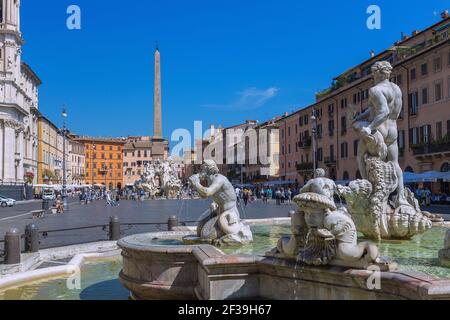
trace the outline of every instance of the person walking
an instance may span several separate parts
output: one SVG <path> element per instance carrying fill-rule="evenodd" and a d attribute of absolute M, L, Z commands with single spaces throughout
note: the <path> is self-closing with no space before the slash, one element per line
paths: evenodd
<path fill-rule="evenodd" d="M 246 206 L 248 205 L 249 197 L 249 190 L 248 190 L 245 188 L 243 192 L 243 198 L 245 207 Z"/>
<path fill-rule="evenodd" d="M 291 204 L 292 200 L 292 193 L 293 195 L 291 188 L 288 188 L 287 192 L 286 190 L 286 195 L 287 203 L 290 204 Z"/>
<path fill-rule="evenodd" d="M 281 205 L 281 191 L 278 187 L 275 192 L 276 205 Z"/>

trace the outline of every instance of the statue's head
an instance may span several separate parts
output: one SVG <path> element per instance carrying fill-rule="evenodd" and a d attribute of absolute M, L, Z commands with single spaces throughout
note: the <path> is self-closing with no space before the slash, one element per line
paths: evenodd
<path fill-rule="evenodd" d="M 393 69 L 392 65 L 387 61 L 377 61 L 371 68 L 372 73 L 376 82 L 382 81 L 388 79 L 389 79 Z"/>
<path fill-rule="evenodd" d="M 325 177 L 326 173 L 324 169 L 320 168 L 316 169 L 314 173 L 315 173 L 315 177 L 318 178 Z"/>
<path fill-rule="evenodd" d="M 207 175 L 208 176 L 217 174 L 220 172 L 216 163 L 212 160 L 204 160 L 204 162 L 201 170 L 203 175 Z"/>

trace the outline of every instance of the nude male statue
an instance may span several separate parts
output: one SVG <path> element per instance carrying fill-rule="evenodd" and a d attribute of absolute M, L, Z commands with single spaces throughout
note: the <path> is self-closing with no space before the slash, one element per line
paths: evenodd
<path fill-rule="evenodd" d="M 249 228 L 241 222 L 239 212 L 237 206 L 237 200 L 234 188 L 227 178 L 219 173 L 219 169 L 213 160 L 205 160 L 200 173 L 189 178 L 189 182 L 194 187 L 202 198 L 212 197 L 213 201 L 210 207 L 210 214 L 198 224 L 198 236 L 203 239 L 217 240 L 223 237 L 228 237 L 235 242 L 248 242 L 252 240 L 251 232 Z M 206 180 L 208 183 L 208 187 L 201 185 L 200 180 Z"/>
<path fill-rule="evenodd" d="M 389 62 L 385 61 L 380 61 L 371 66 L 375 84 L 369 91 L 369 108 L 363 113 L 354 119 L 353 127 L 358 131 L 361 137 L 361 143 L 359 147 L 357 161 L 363 179 L 367 179 L 367 174 L 365 162 L 365 156 L 368 150 L 364 142 L 368 136 L 375 136 L 377 132 L 381 133 L 387 148 L 387 152 L 385 161 L 392 161 L 399 181 L 397 191 L 399 195 L 399 204 L 408 204 L 404 194 L 403 174 L 398 161 L 399 152 L 397 143 L 398 137 L 397 121 L 402 109 L 402 93 L 400 88 L 389 80 L 393 68 Z"/>

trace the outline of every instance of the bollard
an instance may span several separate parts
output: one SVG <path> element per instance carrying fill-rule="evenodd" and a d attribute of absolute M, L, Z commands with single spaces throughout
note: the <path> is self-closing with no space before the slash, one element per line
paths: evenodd
<path fill-rule="evenodd" d="M 34 253 L 39 251 L 39 230 L 37 225 L 33 223 L 26 225 L 25 232 L 25 252 L 30 253 Z"/>
<path fill-rule="evenodd" d="M 289 213 L 288 217 L 292 218 L 296 213 L 296 211 L 294 210 L 290 210 Z"/>
<path fill-rule="evenodd" d="M 179 226 L 178 218 L 175 216 L 170 216 L 168 220 L 168 231 L 173 231 L 173 228 Z"/>
<path fill-rule="evenodd" d="M 12 228 L 8 230 L 5 236 L 5 259 L 4 264 L 9 265 L 20 264 L 21 260 L 21 238 L 20 231 L 16 228 Z"/>
<path fill-rule="evenodd" d="M 120 222 L 118 217 L 116 216 L 112 216 L 114 217 L 110 217 L 109 230 L 109 237 L 111 241 L 116 241 L 120 239 Z"/>

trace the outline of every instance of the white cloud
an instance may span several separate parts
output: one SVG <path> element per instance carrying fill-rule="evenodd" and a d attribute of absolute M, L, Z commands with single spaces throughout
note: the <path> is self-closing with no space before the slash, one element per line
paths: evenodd
<path fill-rule="evenodd" d="M 203 106 L 207 108 L 224 109 L 247 110 L 256 109 L 264 105 L 271 99 L 277 95 L 279 89 L 275 87 L 270 87 L 266 89 L 260 89 L 252 87 L 253 88 L 248 88 L 241 92 L 237 93 L 238 99 L 232 103 L 226 104 L 208 104 Z"/>

